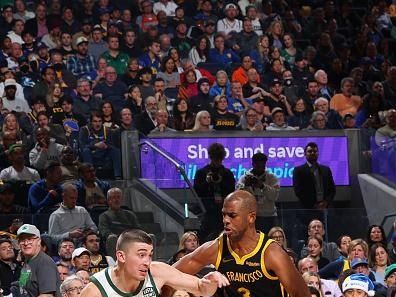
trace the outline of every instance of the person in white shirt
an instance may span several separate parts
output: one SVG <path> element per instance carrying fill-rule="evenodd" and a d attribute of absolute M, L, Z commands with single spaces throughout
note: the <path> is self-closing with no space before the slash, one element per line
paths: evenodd
<path fill-rule="evenodd" d="M 159 0 L 159 2 L 155 3 L 153 7 L 153 10 L 155 14 L 158 14 L 159 11 L 163 11 L 165 12 L 167 17 L 171 17 L 175 16 L 175 11 L 178 6 L 172 1 L 174 0 Z"/>
<path fill-rule="evenodd" d="M 16 97 L 17 85 L 15 79 L 6 79 L 4 83 L 4 94 L 2 98 L 3 100 L 3 108 L 9 110 L 7 111 L 23 112 L 27 113 L 31 111 L 31 110 L 26 100 L 17 96 Z"/>
<path fill-rule="evenodd" d="M 233 31 L 237 33 L 241 32 L 243 27 L 243 22 L 240 20 L 236 19 L 236 18 L 238 14 L 238 6 L 232 3 L 230 3 L 225 6 L 225 13 L 226 17 L 222 19 L 220 19 L 217 23 L 217 32 L 219 33 L 223 33 L 226 35 Z"/>
<path fill-rule="evenodd" d="M 8 32 L 7 36 L 10 38 L 12 43 L 24 44 L 24 42 L 21 35 L 24 29 L 24 21 L 20 19 L 15 19 L 17 20 L 13 20 L 13 25 L 12 30 Z"/>
<path fill-rule="evenodd" d="M 35 182 L 41 179 L 40 178 L 39 173 L 34 169 L 25 166 L 23 144 L 14 144 L 9 147 L 8 152 L 8 157 L 12 164 L 12 165 L 4 169 L 0 173 L 0 180 L 11 180 L 26 181 Z"/>

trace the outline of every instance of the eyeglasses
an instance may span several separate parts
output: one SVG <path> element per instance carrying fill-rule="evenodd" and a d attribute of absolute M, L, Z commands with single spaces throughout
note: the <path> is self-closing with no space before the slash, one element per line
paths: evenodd
<path fill-rule="evenodd" d="M 71 292 L 76 291 L 80 292 L 85 288 L 82 286 L 78 287 L 75 287 L 67 289 L 66 292 L 69 292 L 67 293 Z"/>
<path fill-rule="evenodd" d="M 19 240 L 19 244 L 27 245 L 32 244 L 35 240 L 39 238 L 40 237 L 30 237 L 32 238 L 28 238 L 21 240 Z"/>

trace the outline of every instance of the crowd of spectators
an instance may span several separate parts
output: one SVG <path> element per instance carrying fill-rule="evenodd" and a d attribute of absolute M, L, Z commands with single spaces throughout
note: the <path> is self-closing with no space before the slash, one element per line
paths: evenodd
<path fill-rule="evenodd" d="M 252 132 L 343 129 L 358 128 L 366 129 L 380 147 L 388 146 L 396 136 L 396 6 L 392 1 L 315 0 L 282 1 L 258 0 L 183 0 L 120 0 L 84 0 L 64 1 L 0 0 L 0 180 L 0 201 L 1 231 L 12 239 L 0 242 L 1 252 L 0 264 L 7 262 L 15 277 L 20 268 L 9 250 L 25 218 L 31 218 L 30 214 L 39 214 L 41 219 L 28 226 L 18 237 L 23 246 L 32 246 L 38 254 L 37 228 L 48 231 L 39 244 L 51 250 L 58 248 L 57 266 L 61 279 L 74 272 L 79 278 L 69 278 L 61 290 L 65 295 L 77 292 L 87 281 L 87 274 L 112 263 L 106 254 L 114 257 L 115 240 L 123 229 L 140 226 L 133 212 L 122 207 L 121 190 L 110 186 L 104 179 L 122 179 L 121 132 L 136 130 L 142 135 L 166 132 L 175 133 L 247 130 Z M 322 236 L 310 237 L 308 245 L 327 247 Z M 312 254 L 320 267 L 336 259 Z M 359 263 L 377 267 L 367 253 Z M 379 277 L 394 278 L 393 271 L 382 269 Z M 45 288 L 55 294 L 60 289 Z M 37 292 L 37 288 L 24 288 L 31 292 Z"/>

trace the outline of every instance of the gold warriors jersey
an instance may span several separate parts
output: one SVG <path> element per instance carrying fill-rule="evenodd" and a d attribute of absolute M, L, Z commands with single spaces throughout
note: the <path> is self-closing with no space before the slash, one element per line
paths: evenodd
<path fill-rule="evenodd" d="M 277 276 L 274 275 L 272 271 L 267 271 L 265 264 L 265 260 L 264 253 L 267 247 L 274 241 L 268 238 L 265 234 L 260 232 L 259 240 L 254 250 L 250 253 L 241 257 L 241 258 L 233 251 L 226 235 L 221 235 L 218 239 L 219 243 L 218 254 L 216 262 L 216 269 L 227 277 L 231 285 L 225 288 L 223 294 L 228 297 L 283 297 L 287 295 L 279 281 Z"/>

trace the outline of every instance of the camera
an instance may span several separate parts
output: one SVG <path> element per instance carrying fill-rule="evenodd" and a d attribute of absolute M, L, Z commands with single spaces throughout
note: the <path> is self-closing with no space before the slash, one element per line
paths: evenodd
<path fill-rule="evenodd" d="M 259 181 L 257 177 L 251 174 L 247 175 L 246 174 L 245 181 L 245 185 L 248 186 L 252 186 L 258 183 L 258 181 Z"/>
<path fill-rule="evenodd" d="M 217 171 L 209 171 L 206 177 L 206 181 L 209 183 L 211 183 L 216 184 L 221 183 L 222 179 L 222 175 Z"/>

